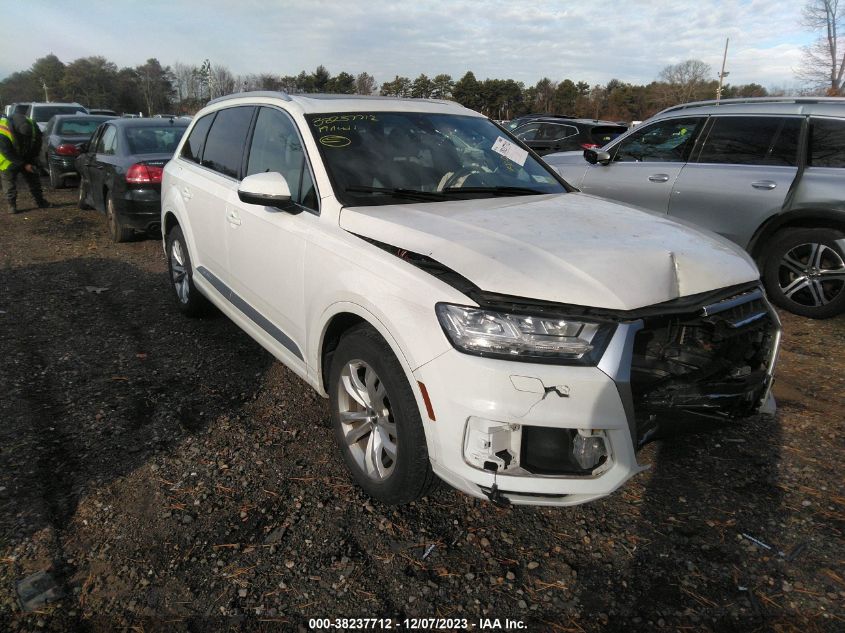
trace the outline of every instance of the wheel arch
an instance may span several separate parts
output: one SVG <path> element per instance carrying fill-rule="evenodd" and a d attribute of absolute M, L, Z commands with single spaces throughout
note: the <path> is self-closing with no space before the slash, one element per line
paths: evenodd
<path fill-rule="evenodd" d="M 771 217 L 759 227 L 750 241 L 747 249 L 759 267 L 764 265 L 763 259 L 766 247 L 772 238 L 783 229 L 792 228 L 827 228 L 845 231 L 845 213 L 830 209 L 819 208 L 815 209 L 804 209 L 788 212 Z"/>

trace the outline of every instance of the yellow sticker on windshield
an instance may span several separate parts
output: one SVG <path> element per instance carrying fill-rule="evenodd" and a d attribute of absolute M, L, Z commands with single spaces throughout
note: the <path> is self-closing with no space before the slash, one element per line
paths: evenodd
<path fill-rule="evenodd" d="M 328 135 L 320 137 L 319 142 L 323 145 L 327 147 L 339 148 L 347 146 L 351 144 L 351 140 L 347 137 L 339 135 Z"/>

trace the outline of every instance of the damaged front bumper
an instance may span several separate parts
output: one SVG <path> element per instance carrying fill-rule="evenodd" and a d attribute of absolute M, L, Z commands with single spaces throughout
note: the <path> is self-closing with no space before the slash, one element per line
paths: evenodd
<path fill-rule="evenodd" d="M 436 419 L 425 424 L 433 468 L 439 476 L 453 486 L 476 497 L 495 498 L 517 504 L 568 506 L 607 496 L 644 468 L 637 462 L 636 451 L 665 428 L 681 420 L 742 418 L 772 404 L 770 390 L 780 337 L 780 321 L 760 290 L 753 288 L 725 298 L 710 298 L 692 307 L 688 299 L 628 315 L 616 315 L 616 330 L 600 362 L 594 367 L 539 364 L 482 358 L 450 351 L 414 371 L 416 380 L 426 385 Z"/>

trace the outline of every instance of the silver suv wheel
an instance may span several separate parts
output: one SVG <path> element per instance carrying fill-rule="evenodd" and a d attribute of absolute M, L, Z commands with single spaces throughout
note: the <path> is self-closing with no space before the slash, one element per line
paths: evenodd
<path fill-rule="evenodd" d="M 812 307 L 826 305 L 839 296 L 845 286 L 845 262 L 838 252 L 832 248 L 820 243 L 805 243 L 796 246 L 787 252 L 781 260 L 779 274 L 779 285 L 784 295 L 799 304 Z"/>
<path fill-rule="evenodd" d="M 775 235 L 764 251 L 763 278 L 769 298 L 779 306 L 799 315 L 814 318 L 829 318 L 845 312 L 845 232 L 830 228 L 788 228 Z"/>

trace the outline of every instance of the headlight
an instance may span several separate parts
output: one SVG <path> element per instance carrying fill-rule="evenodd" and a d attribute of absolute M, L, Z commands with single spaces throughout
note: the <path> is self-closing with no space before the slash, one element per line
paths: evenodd
<path fill-rule="evenodd" d="M 442 303 L 437 303 L 436 312 L 442 327 L 455 348 L 465 353 L 500 358 L 546 363 L 573 364 L 594 364 L 598 362 L 614 329 L 615 325 L 558 317 L 525 315 L 490 311 L 485 309 Z"/>

